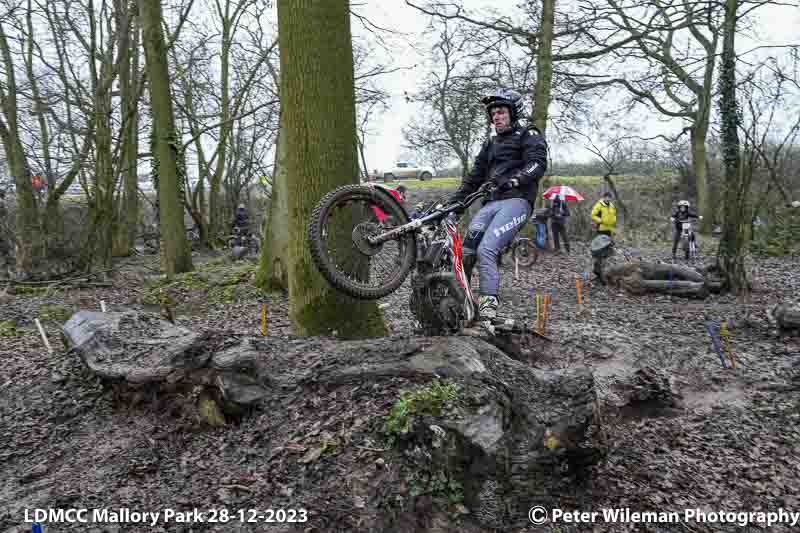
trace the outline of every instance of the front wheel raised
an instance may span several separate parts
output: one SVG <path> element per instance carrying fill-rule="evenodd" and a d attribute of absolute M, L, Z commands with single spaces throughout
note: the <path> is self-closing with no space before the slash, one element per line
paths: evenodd
<path fill-rule="evenodd" d="M 312 259 L 322 275 L 331 286 L 355 298 L 369 300 L 381 298 L 395 291 L 403 282 L 414 265 L 416 250 L 414 237 L 412 233 L 402 235 L 378 245 L 372 245 L 367 238 L 382 234 L 392 228 L 409 222 L 408 215 L 399 203 L 380 188 L 360 185 L 346 185 L 338 188 L 325 195 L 312 213 L 308 229 L 308 241 Z"/>

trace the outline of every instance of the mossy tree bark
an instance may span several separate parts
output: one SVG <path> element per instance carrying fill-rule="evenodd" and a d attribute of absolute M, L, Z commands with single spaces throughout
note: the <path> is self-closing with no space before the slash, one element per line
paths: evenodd
<path fill-rule="evenodd" d="M 739 118 L 736 96 L 736 70 L 735 39 L 737 19 L 738 0 L 725 0 L 724 32 L 720 74 L 720 99 L 721 135 L 725 175 L 725 184 L 723 206 L 723 226 L 718 255 L 718 263 L 729 289 L 740 295 L 746 295 L 749 291 L 750 287 L 744 262 L 744 253 L 747 248 L 748 236 L 747 230 L 752 221 L 751 208 L 749 204 L 751 171 L 743 168 L 738 134 Z"/>
<path fill-rule="evenodd" d="M 534 39 L 530 37 L 530 44 L 536 56 L 536 80 L 534 90 L 534 107 L 532 115 L 532 123 L 544 135 L 546 131 L 552 92 L 553 54 L 552 50 L 554 34 L 555 10 L 555 0 L 543 0 L 540 25 L 539 30 Z"/>
<path fill-rule="evenodd" d="M 286 158 L 287 150 L 286 135 L 282 133 L 285 127 L 283 122 L 284 114 L 281 112 L 281 123 L 276 145 L 276 151 L 269 208 L 265 218 L 265 237 L 256 280 L 257 286 L 265 290 L 288 290 L 289 286 L 287 277 L 288 251 L 290 241 L 289 230 L 289 206 L 287 194 L 287 173 Z"/>
<path fill-rule="evenodd" d="M 286 156 L 289 240 L 288 266 L 290 317 L 295 333 L 301 335 L 331 334 L 334 330 L 343 338 L 371 337 L 387 334 L 386 326 L 375 302 L 355 301 L 330 288 L 316 269 L 306 243 L 306 228 L 311 212 L 322 196 L 337 186 L 356 182 L 359 170 L 357 157 L 354 73 L 348 0 L 278 0 L 278 13 L 281 72 L 281 107 L 287 115 L 282 133 L 287 144 Z"/>
<path fill-rule="evenodd" d="M 18 275 L 33 272 L 40 264 L 44 252 L 43 239 L 38 223 L 38 210 L 31 180 L 31 174 L 21 139 L 18 119 L 17 90 L 14 64 L 2 20 L 0 18 L 0 47 L 5 74 L 4 83 L 0 84 L 0 104 L 2 108 L 2 115 L 0 119 L 0 135 L 8 164 L 9 171 L 15 182 L 17 199 L 16 212 L 16 269 Z"/>
<path fill-rule="evenodd" d="M 162 268 L 168 276 L 192 270 L 191 251 L 187 243 L 183 219 L 183 205 L 181 199 L 181 185 L 182 175 L 180 171 L 182 161 L 180 140 L 176 133 L 167 59 L 167 52 L 162 27 L 162 16 L 160 0 L 139 0 L 139 12 L 142 29 L 153 119 L 156 136 L 154 158 L 157 164 L 159 213 L 159 224 L 162 252 Z"/>
<path fill-rule="evenodd" d="M 122 114 L 121 155 L 121 173 L 123 177 L 122 197 L 118 205 L 117 226 L 115 230 L 114 255 L 128 255 L 132 252 L 137 233 L 139 217 L 138 178 L 138 127 L 139 123 L 136 81 L 139 75 L 139 27 L 134 12 L 137 7 L 126 0 L 117 0 L 116 10 L 119 18 L 119 46 L 123 51 L 120 60 L 119 85 Z"/>
<path fill-rule="evenodd" d="M 531 35 L 529 42 L 532 49 L 536 56 L 536 79 L 533 98 L 533 109 L 531 123 L 546 137 L 547 122 L 549 115 L 549 106 L 551 102 L 553 67 L 553 54 L 552 50 L 554 35 L 555 11 L 555 0 L 543 0 L 541 18 L 539 30 L 534 39 Z M 544 201 L 537 192 L 543 189 L 537 185 L 537 189 L 534 193 L 535 203 L 534 208 L 540 208 L 544 206 Z"/>

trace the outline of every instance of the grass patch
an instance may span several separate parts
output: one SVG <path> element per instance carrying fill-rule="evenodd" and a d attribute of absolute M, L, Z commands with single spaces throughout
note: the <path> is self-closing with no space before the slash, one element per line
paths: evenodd
<path fill-rule="evenodd" d="M 425 414 L 438 417 L 446 404 L 457 400 L 459 390 L 457 385 L 440 381 L 436 381 L 426 386 L 413 392 L 404 392 L 392 407 L 384 427 L 384 432 L 392 439 L 405 434 L 409 432 L 411 419 L 415 415 Z"/>
<path fill-rule="evenodd" d="M 402 184 L 409 189 L 428 189 L 451 188 L 458 187 L 461 183 L 462 179 L 459 177 L 435 177 L 430 180 L 424 181 L 416 179 L 397 180 L 390 182 L 384 184 L 390 187 L 395 188 Z M 380 180 L 378 183 L 382 183 Z"/>
<path fill-rule="evenodd" d="M 205 291 L 208 303 L 231 303 L 235 300 L 239 286 L 248 281 L 255 269 L 255 263 L 247 262 L 232 263 L 223 261 L 209 261 L 196 271 L 180 274 L 170 280 L 163 278 L 146 281 L 143 303 L 147 305 L 160 305 L 163 294 L 184 295 L 197 291 Z"/>
<path fill-rule="evenodd" d="M 49 321 L 63 324 L 72 316 L 73 312 L 72 310 L 65 306 L 56 304 L 45 304 L 40 307 L 39 314 L 39 318 L 43 321 Z"/>
<path fill-rule="evenodd" d="M 11 320 L 4 320 L 0 322 L 0 337 L 15 337 L 23 335 L 22 331 L 17 330 L 15 321 Z"/>

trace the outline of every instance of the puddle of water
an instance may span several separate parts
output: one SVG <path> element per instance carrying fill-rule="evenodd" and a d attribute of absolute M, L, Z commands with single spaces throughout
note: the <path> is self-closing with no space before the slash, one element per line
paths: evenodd
<path fill-rule="evenodd" d="M 710 409 L 716 405 L 720 405 L 728 407 L 745 407 L 748 401 L 746 392 L 738 387 L 735 387 L 727 390 L 717 391 L 683 391 L 683 403 L 687 408 L 702 409 Z"/>

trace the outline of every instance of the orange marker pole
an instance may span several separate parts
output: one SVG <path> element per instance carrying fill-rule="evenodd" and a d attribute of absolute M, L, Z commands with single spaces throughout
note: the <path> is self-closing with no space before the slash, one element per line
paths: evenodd
<path fill-rule="evenodd" d="M 576 285 L 577 293 L 578 308 L 579 312 L 582 311 L 583 304 L 582 291 L 582 285 L 581 280 L 579 276 L 576 276 L 575 281 Z"/>
<path fill-rule="evenodd" d="M 261 330 L 262 336 L 266 336 L 267 334 L 267 306 L 265 302 L 263 305 L 262 303 L 261 316 Z"/>
<path fill-rule="evenodd" d="M 536 311 L 537 309 L 536 318 L 536 327 L 537 331 L 541 331 L 541 295 L 537 290 L 536 297 Z"/>
<path fill-rule="evenodd" d="M 543 312 L 543 317 L 541 331 L 542 335 L 544 335 L 546 327 L 546 324 L 548 316 L 548 308 L 550 301 L 550 297 L 549 293 L 545 293 L 544 297 Z"/>

